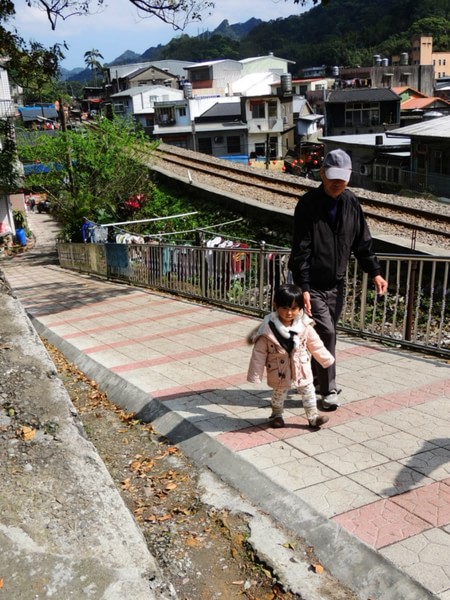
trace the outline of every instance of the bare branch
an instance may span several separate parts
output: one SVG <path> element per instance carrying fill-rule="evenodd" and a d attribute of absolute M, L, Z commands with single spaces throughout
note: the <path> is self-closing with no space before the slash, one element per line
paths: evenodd
<path fill-rule="evenodd" d="M 202 20 L 203 15 L 209 15 L 214 6 L 214 2 L 209 0 L 127 0 L 137 8 L 143 18 L 153 16 L 170 25 L 177 30 L 183 30 L 189 23 Z M 70 17 L 91 14 L 98 11 L 104 4 L 104 0 L 26 0 L 28 6 L 36 6 L 45 12 L 53 30 L 55 30 L 58 18 L 65 20 Z"/>

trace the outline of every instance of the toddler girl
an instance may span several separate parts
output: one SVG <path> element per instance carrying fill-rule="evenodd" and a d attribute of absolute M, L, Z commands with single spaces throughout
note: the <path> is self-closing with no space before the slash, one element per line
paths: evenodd
<path fill-rule="evenodd" d="M 274 295 L 274 311 L 265 317 L 259 328 L 250 334 L 249 341 L 254 344 L 247 377 L 248 382 L 257 383 L 262 381 L 265 366 L 267 374 L 267 385 L 273 389 L 271 402 L 272 412 L 269 421 L 272 428 L 280 428 L 284 426 L 283 414 L 284 404 L 289 388 L 294 384 L 302 398 L 302 402 L 310 427 L 318 428 L 330 419 L 326 416 L 319 416 L 311 366 L 311 354 L 323 368 L 328 368 L 334 361 L 334 357 L 326 348 L 314 328 L 314 322 L 303 310 L 303 298 L 301 288 L 292 284 L 286 284 L 277 289 Z"/>

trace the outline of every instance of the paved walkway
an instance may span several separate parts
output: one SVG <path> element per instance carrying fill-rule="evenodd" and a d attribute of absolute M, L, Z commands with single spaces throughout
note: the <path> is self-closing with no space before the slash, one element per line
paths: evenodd
<path fill-rule="evenodd" d="M 262 509 L 306 539 L 330 571 L 364 598 L 405 600 L 435 598 L 450 600 L 450 373 L 448 362 L 340 335 L 338 346 L 338 376 L 343 406 L 330 415 L 330 421 L 321 431 L 310 431 L 295 393 L 288 398 L 285 429 L 275 430 L 268 428 L 270 390 L 265 386 L 246 383 L 246 372 L 251 349 L 244 340 L 258 320 L 148 291 L 102 281 L 64 271 L 56 265 L 34 262 L 20 256 L 2 265 L 9 282 L 40 334 L 58 347 L 89 376 L 95 378 L 115 402 L 155 422 L 157 428 L 199 463 L 208 466 Z"/>

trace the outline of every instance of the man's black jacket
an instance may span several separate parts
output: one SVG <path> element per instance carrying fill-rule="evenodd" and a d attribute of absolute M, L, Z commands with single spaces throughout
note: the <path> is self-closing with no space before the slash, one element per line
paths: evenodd
<path fill-rule="evenodd" d="M 300 198 L 295 210 L 293 243 L 289 266 L 293 274 L 294 282 L 301 287 L 303 291 L 308 291 L 312 288 L 325 290 L 333 287 L 344 278 L 348 261 L 353 251 L 362 269 L 372 277 L 380 273 L 380 265 L 372 249 L 372 238 L 358 200 L 350 190 L 346 189 L 336 200 L 326 195 L 322 184 L 320 187 L 307 193 Z"/>

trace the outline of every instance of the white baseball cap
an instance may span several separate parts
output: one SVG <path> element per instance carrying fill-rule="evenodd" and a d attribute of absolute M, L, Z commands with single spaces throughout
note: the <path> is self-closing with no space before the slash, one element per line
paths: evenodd
<path fill-rule="evenodd" d="M 323 162 L 323 166 L 327 179 L 338 179 L 349 182 L 352 170 L 352 162 L 350 157 L 346 152 L 341 149 L 336 149 L 327 153 Z"/>

